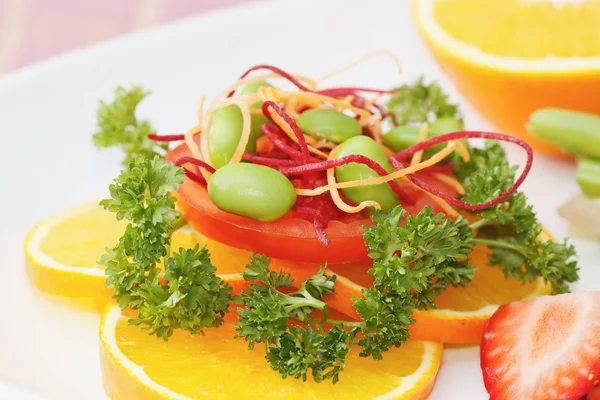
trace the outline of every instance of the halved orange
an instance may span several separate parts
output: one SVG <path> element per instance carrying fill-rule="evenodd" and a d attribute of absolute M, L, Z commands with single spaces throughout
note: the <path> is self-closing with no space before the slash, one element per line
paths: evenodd
<path fill-rule="evenodd" d="M 306 382 L 290 378 L 284 379 L 267 365 L 262 347 L 258 346 L 249 352 L 243 339 L 234 339 L 234 325 L 228 321 L 221 328 L 205 330 L 205 335 L 191 335 L 178 329 L 168 342 L 151 335 L 139 327 L 128 325 L 118 308 L 112 307 L 103 315 L 100 328 L 101 351 L 100 356 L 104 387 L 110 398 L 117 400 L 142 399 L 146 400 L 163 399 L 350 399 L 426 399 L 433 387 L 442 356 L 442 344 L 412 340 L 386 353 L 382 361 L 358 357 L 358 352 L 353 350 L 347 358 L 344 372 L 340 376 L 340 381 L 334 385 L 330 382 L 317 384 L 310 379 Z"/>
<path fill-rule="evenodd" d="M 439 64 L 470 103 L 502 132 L 522 136 L 538 149 L 554 155 L 565 154 L 556 148 L 526 133 L 525 124 L 532 112 L 540 107 L 553 106 L 600 114 L 600 102 L 591 100 L 600 97 L 600 0 L 559 1 L 523 0 L 484 1 L 478 0 L 413 0 L 415 21 Z"/>

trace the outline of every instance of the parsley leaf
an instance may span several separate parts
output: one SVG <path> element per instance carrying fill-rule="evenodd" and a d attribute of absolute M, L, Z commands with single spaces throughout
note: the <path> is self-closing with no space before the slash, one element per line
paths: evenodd
<path fill-rule="evenodd" d="M 465 261 L 457 261 L 467 257 L 472 248 L 472 233 L 465 220 L 460 217 L 454 222 L 440 214 L 434 215 L 430 207 L 426 207 L 415 217 L 409 215 L 401 206 L 397 206 L 387 214 L 377 213 L 372 218 L 376 225 L 366 227 L 364 238 L 374 265 L 368 272 L 375 277 L 373 288 L 362 290 L 363 298 L 354 298 L 354 306 L 365 323 L 361 326 L 363 337 L 357 342 L 362 348 L 361 356 L 371 356 L 375 359 L 382 359 L 382 353 L 394 346 L 398 347 L 409 338 L 408 326 L 415 322 L 411 317 L 415 308 L 420 309 L 435 308 L 434 297 L 450 286 L 466 286 L 473 278 L 474 268 Z"/>
<path fill-rule="evenodd" d="M 432 123 L 436 120 L 445 117 L 449 117 L 461 122 L 462 126 L 462 118 L 457 105 L 449 102 L 448 95 L 444 93 L 439 85 L 433 82 L 429 84 L 424 83 L 424 77 L 420 76 L 413 84 L 405 84 L 393 90 L 392 95 L 387 105 L 388 110 L 395 115 L 396 121 L 398 125 L 427 122 Z"/>
<path fill-rule="evenodd" d="M 313 378 L 317 383 L 327 379 L 337 382 L 344 365 L 344 361 L 353 343 L 356 331 L 347 332 L 342 328 L 343 323 L 334 325 L 328 332 L 322 326 L 328 314 L 328 305 L 321 299 L 334 291 L 335 276 L 326 276 L 324 268 L 319 268 L 315 274 L 301 283 L 297 291 L 292 291 L 293 279 L 286 273 L 269 270 L 270 260 L 265 256 L 253 255 L 243 274 L 244 280 L 256 282 L 251 284 L 249 290 L 245 290 L 234 300 L 246 308 L 238 308 L 239 319 L 236 323 L 236 337 L 244 338 L 248 344 L 249 349 L 253 349 L 256 343 L 265 343 L 265 357 L 273 369 L 281 373 L 284 378 L 291 376 L 298 379 L 306 380 L 310 369 Z M 288 324 L 291 321 L 307 323 L 306 327 Z M 314 314 L 317 310 L 323 313 L 318 319 Z"/>
<path fill-rule="evenodd" d="M 313 315 L 316 310 L 328 312 L 327 304 L 321 300 L 327 293 L 333 293 L 336 275 L 328 277 L 324 275 L 324 269 L 320 268 L 315 275 L 303 281 L 298 290 L 294 292 L 290 291 L 293 280 L 288 273 L 269 271 L 270 259 L 263 255 L 259 256 L 253 253 L 250 261 L 243 274 L 244 280 L 260 282 L 251 284 L 249 290 L 244 290 L 235 300 L 237 304 L 242 304 L 247 307 L 238 309 L 239 320 L 236 324 L 237 328 L 237 337 L 243 337 L 248 343 L 249 349 L 253 348 L 255 343 L 263 342 L 268 344 L 277 342 L 280 336 L 285 332 L 288 319 L 292 319 L 300 322 L 313 322 Z M 287 293 L 279 290 L 284 289 Z"/>
<path fill-rule="evenodd" d="M 138 157 L 121 174 L 110 187 L 111 198 L 99 203 L 106 209 L 115 213 L 118 219 L 126 219 L 130 221 L 117 245 L 105 252 L 99 263 L 106 266 L 107 284 L 114 290 L 113 297 L 122 309 L 128 308 L 138 312 L 128 321 L 132 324 L 148 326 L 149 332 L 166 340 L 178 327 L 193 333 L 201 333 L 203 328 L 220 326 L 231 302 L 231 288 L 215 274 L 216 269 L 210 262 L 208 251 L 204 248 L 180 249 L 169 256 L 171 232 L 180 215 L 175 209 L 175 199 L 170 193 L 178 188 L 183 179 L 183 169 L 167 163 L 160 156 L 150 160 Z M 165 266 L 163 278 L 159 264 L 162 260 Z"/>
<path fill-rule="evenodd" d="M 373 218 L 377 225 L 367 227 L 364 237 L 369 250 L 369 256 L 374 260 L 374 267 L 368 272 L 375 277 L 374 287 L 387 295 L 414 296 L 415 306 L 420 309 L 435 307 L 434 296 L 440 293 L 449 286 L 464 286 L 472 280 L 474 268 L 467 263 L 458 261 L 456 259 L 466 259 L 472 248 L 472 233 L 466 221 L 460 216 L 454 221 L 446 218 L 444 214 L 434 214 L 428 205 L 416 216 L 410 216 L 402 207 L 397 206 L 387 214 L 376 213 Z"/>
<path fill-rule="evenodd" d="M 112 103 L 101 101 L 97 113 L 97 130 L 93 136 L 93 141 L 98 148 L 115 147 L 121 147 L 126 156 L 122 164 L 127 165 L 135 160 L 138 155 L 150 160 L 157 155 L 163 155 L 168 148 L 168 143 L 158 143 L 151 140 L 146 136 L 154 131 L 149 122 L 145 120 L 139 121 L 136 117 L 135 112 L 138 105 L 149 93 L 138 86 L 133 86 L 128 90 L 120 86 L 115 89 L 115 97 Z"/>
<path fill-rule="evenodd" d="M 503 269 L 506 276 L 518 279 L 523 282 L 532 282 L 539 276 L 552 285 L 554 294 L 568 292 L 568 283 L 578 279 L 574 248 L 566 242 L 560 243 L 541 239 L 542 227 L 526 197 L 522 192 L 516 192 L 505 201 L 493 207 L 476 212 L 482 218 L 471 224 L 471 228 L 477 230 L 477 237 L 473 242 L 486 245 L 492 250 L 490 265 L 496 265 Z M 498 143 L 486 142 L 484 148 L 471 148 L 471 160 L 467 162 L 457 160 L 455 173 L 465 188 L 466 193 L 461 199 L 470 203 L 480 203 L 493 199 L 509 188 L 515 180 L 516 168 L 509 165 L 504 151 Z"/>
<path fill-rule="evenodd" d="M 344 361 L 351 348 L 354 334 L 346 332 L 341 325 L 336 325 L 326 333 L 310 326 L 305 327 L 291 326 L 281 337 L 278 342 L 278 346 L 268 348 L 266 358 L 273 369 L 281 373 L 283 378 L 290 376 L 307 381 L 308 370 L 312 370 L 312 377 L 315 382 L 320 382 L 331 378 L 333 383 L 339 382 L 339 374 L 344 370 Z"/>

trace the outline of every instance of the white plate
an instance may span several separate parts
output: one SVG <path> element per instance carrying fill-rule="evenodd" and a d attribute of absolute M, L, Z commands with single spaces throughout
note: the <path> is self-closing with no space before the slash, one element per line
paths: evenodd
<path fill-rule="evenodd" d="M 0 270 L 3 280 L 0 296 L 0 377 L 56 399 L 104 399 L 98 360 L 98 314 L 68 307 L 34 290 L 26 279 L 22 250 L 22 238 L 35 222 L 55 212 L 83 202 L 106 197 L 109 183 L 119 172 L 119 151 L 95 151 L 91 141 L 98 98 L 110 98 L 113 88 L 119 84 L 139 83 L 154 92 L 141 106 L 140 115 L 150 118 L 161 133 L 183 132 L 195 122 L 197 101 L 201 94 L 212 95 L 232 81 L 249 65 L 270 62 L 287 69 L 316 77 L 376 48 L 389 48 L 403 59 L 406 74 L 400 78 L 386 59 L 378 59 L 336 80 L 350 84 L 389 87 L 421 73 L 442 81 L 451 93 L 455 94 L 426 50 L 411 20 L 407 1 L 304 1 L 298 2 L 280 1 L 254 4 L 191 19 L 114 40 L 22 70 L 0 80 L 0 131 L 3 155 L 0 159 L 0 208 L 3 213 L 0 223 Z M 577 190 L 572 166 L 539 156 L 525 186 L 544 224 L 560 239 L 566 234 L 566 224 L 557 216 L 556 207 Z M 448 349 L 432 399 L 486 399 L 481 378 L 477 348 Z M 575 289 L 599 289 L 600 276 L 596 264 L 600 256 L 600 247 L 595 243 L 578 241 L 582 279 Z M 469 128 L 490 128 L 463 102 Z M 521 154 L 510 152 L 514 160 L 522 160 Z"/>

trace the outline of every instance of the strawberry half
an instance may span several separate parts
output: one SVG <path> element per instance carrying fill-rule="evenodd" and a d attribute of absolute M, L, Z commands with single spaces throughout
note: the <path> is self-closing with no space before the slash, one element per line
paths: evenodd
<path fill-rule="evenodd" d="M 485 386 L 492 400 L 551 400 L 555 399 L 578 400 L 600 382 L 600 292 L 579 292 L 564 295 L 548 296 L 520 302 L 511 303 L 501 306 L 485 325 L 481 346 L 481 365 Z"/>

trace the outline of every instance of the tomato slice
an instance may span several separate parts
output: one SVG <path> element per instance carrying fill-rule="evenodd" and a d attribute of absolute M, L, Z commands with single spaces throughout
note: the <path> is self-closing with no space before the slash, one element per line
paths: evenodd
<path fill-rule="evenodd" d="M 272 258 L 309 263 L 331 263 L 338 264 L 356 262 L 368 259 L 367 250 L 363 240 L 363 225 L 372 224 L 370 219 L 360 215 L 350 215 L 339 221 L 331 221 L 325 231 L 332 244 L 328 246 L 323 245 L 318 239 L 312 223 L 291 210 L 284 218 L 270 222 L 261 222 L 220 210 L 212 202 L 205 187 L 194 182 L 186 177 L 176 193 L 178 200 L 177 205 L 190 225 L 204 236 L 230 246 L 267 255 Z M 426 205 L 431 205 L 437 213 L 441 209 L 426 195 L 415 192 L 410 194 L 417 199 L 416 204 L 405 208 L 412 213 L 416 213 Z M 192 155 L 186 145 L 182 144 L 169 152 L 166 157 L 167 161 L 174 162 L 181 157 Z M 436 180 L 429 179 L 424 175 L 419 177 L 450 195 L 455 195 L 454 189 Z"/>

